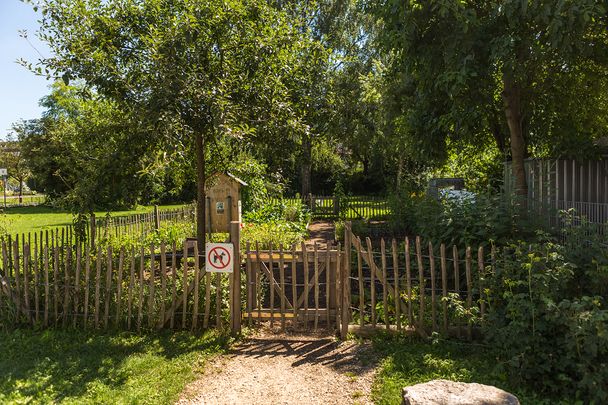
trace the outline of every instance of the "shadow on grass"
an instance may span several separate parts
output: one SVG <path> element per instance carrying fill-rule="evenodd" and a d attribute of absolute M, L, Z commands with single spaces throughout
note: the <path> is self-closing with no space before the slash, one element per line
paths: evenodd
<path fill-rule="evenodd" d="M 166 402 L 178 395 L 189 375 L 193 374 L 193 368 L 202 363 L 207 355 L 224 351 L 228 344 L 228 337 L 212 332 L 197 336 L 189 333 L 163 331 L 154 334 L 138 335 L 123 332 L 103 333 L 94 331 L 60 330 L 32 331 L 23 329 L 0 332 L 0 402 L 31 400 L 35 402 L 55 402 L 67 399 L 94 402 L 133 402 L 145 398 L 145 402 Z"/>
<path fill-rule="evenodd" d="M 392 337 L 381 335 L 373 339 L 373 346 L 378 355 L 382 358 L 373 389 L 373 397 L 376 404 L 389 404 L 402 403 L 402 391 L 404 387 L 437 379 L 442 379 L 465 382 L 472 382 L 496 386 L 516 395 L 522 404 L 550 404 L 561 403 L 557 399 L 547 400 L 540 397 L 534 391 L 534 387 L 528 387 L 515 384 L 509 380 L 509 376 L 501 369 L 498 358 L 491 348 L 483 345 L 452 341 L 427 342 L 414 337 Z"/>

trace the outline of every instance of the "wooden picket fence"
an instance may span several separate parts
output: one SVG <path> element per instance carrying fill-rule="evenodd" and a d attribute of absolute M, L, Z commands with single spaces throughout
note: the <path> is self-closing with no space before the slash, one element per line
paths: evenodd
<path fill-rule="evenodd" d="M 224 318 L 230 319 L 230 326 L 240 328 L 240 308 L 240 282 L 233 288 L 234 283 L 230 275 L 216 273 L 213 280 L 212 274 L 204 271 L 196 242 L 186 240 L 181 246 L 166 243 L 113 250 L 111 245 L 94 247 L 81 241 L 61 244 L 59 239 L 36 238 L 32 241 L 17 239 L 9 243 L 7 239 L 2 240 L 2 268 L 0 272 L 0 322 L 15 324 L 26 323 L 43 326 L 67 326 L 87 328 L 146 329 L 176 328 L 195 330 L 209 327 L 212 323 L 221 328 Z M 232 227 L 234 235 L 232 239 L 238 253 L 239 224 Z M 226 301 L 230 301 L 230 312 L 226 314 Z"/>
<path fill-rule="evenodd" d="M 399 331 L 408 329 L 425 336 L 433 332 L 459 336 L 464 335 L 470 339 L 485 316 L 487 299 L 484 290 L 484 280 L 493 266 L 486 267 L 486 262 L 493 263 L 494 251 L 490 251 L 490 261 L 486 256 L 487 252 L 481 246 L 475 251 L 470 247 L 463 249 L 442 244 L 435 246 L 429 242 L 424 245 L 420 237 L 412 239 L 406 237 L 403 241 L 381 239 L 379 249 L 374 247 L 369 237 L 363 240 L 354 235 L 347 223 L 345 241 L 344 280 L 350 280 L 346 284 L 344 308 L 348 308 L 347 319 L 360 328 L 381 328 Z"/>
<path fill-rule="evenodd" d="M 308 245 L 303 242 L 300 246 L 293 245 L 288 250 L 280 246 L 274 251 L 271 245 L 269 250 L 260 251 L 257 245 L 253 248 L 247 243 L 245 254 L 246 262 L 245 275 L 246 309 L 243 315 L 249 326 L 269 321 L 271 327 L 280 322 L 280 327 L 284 330 L 287 324 L 292 328 L 308 330 L 312 324 L 315 331 L 321 326 L 330 329 L 339 327 L 339 283 L 338 272 L 341 267 L 341 244 L 334 247 L 327 241 L 322 249 L 318 244 Z"/>
<path fill-rule="evenodd" d="M 334 219 L 357 220 L 385 220 L 391 213 L 386 197 L 370 196 L 326 196 L 309 194 L 303 198 L 295 197 L 287 197 L 270 199 L 275 203 L 285 202 L 292 203 L 300 203 L 307 206 L 311 213 L 313 219 L 325 219 L 329 220 Z"/>

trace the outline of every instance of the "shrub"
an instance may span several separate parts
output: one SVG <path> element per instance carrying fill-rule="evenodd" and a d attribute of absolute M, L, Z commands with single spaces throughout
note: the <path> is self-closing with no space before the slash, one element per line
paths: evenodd
<path fill-rule="evenodd" d="M 604 403 L 608 400 L 608 314 L 605 297 L 594 295 L 594 283 L 582 285 L 580 275 L 588 273 L 587 279 L 594 278 L 592 268 L 569 261 L 573 251 L 542 236 L 537 243 L 517 243 L 499 251 L 495 274 L 488 278 L 488 315 L 485 326 L 485 335 L 489 343 L 499 349 L 505 369 L 512 378 L 534 384 L 541 390 L 553 394 L 574 394 L 582 400 Z"/>

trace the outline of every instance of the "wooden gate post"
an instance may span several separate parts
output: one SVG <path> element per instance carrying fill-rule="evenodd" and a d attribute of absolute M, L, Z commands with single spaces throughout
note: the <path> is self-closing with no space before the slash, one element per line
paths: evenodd
<path fill-rule="evenodd" d="M 350 291 L 351 257 L 352 233 L 352 223 L 348 220 L 345 224 L 344 255 L 344 259 L 342 269 L 340 269 L 342 289 L 342 299 L 341 322 L 340 334 L 341 339 L 345 339 L 347 336 L 350 318 L 349 314 L 350 308 L 350 300 L 351 296 Z"/>
<path fill-rule="evenodd" d="M 154 205 L 154 223 L 155 229 L 157 232 L 160 228 L 160 215 L 158 205 Z"/>
<path fill-rule="evenodd" d="M 230 238 L 233 245 L 234 254 L 233 263 L 233 271 L 231 275 L 232 279 L 232 288 L 230 294 L 230 301 L 231 329 L 232 333 L 237 334 L 241 333 L 241 285 L 240 270 L 241 266 L 240 247 L 240 221 L 232 221 L 230 224 Z"/>

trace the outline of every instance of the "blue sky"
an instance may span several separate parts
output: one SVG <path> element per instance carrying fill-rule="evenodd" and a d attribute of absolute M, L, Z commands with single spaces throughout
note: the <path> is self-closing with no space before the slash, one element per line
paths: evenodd
<path fill-rule="evenodd" d="M 9 131 L 12 124 L 21 119 L 39 118 L 42 110 L 38 104 L 39 99 L 48 93 L 49 82 L 43 77 L 39 77 L 15 62 L 19 57 L 36 63 L 40 57 L 34 48 L 24 39 L 19 36 L 18 30 L 25 29 L 29 32 L 29 40 L 43 56 L 48 57 L 50 53 L 47 47 L 36 38 L 35 33 L 38 27 L 37 15 L 28 4 L 24 4 L 19 0 L 0 0 L 0 131 L 0 138 L 5 138 Z"/>

